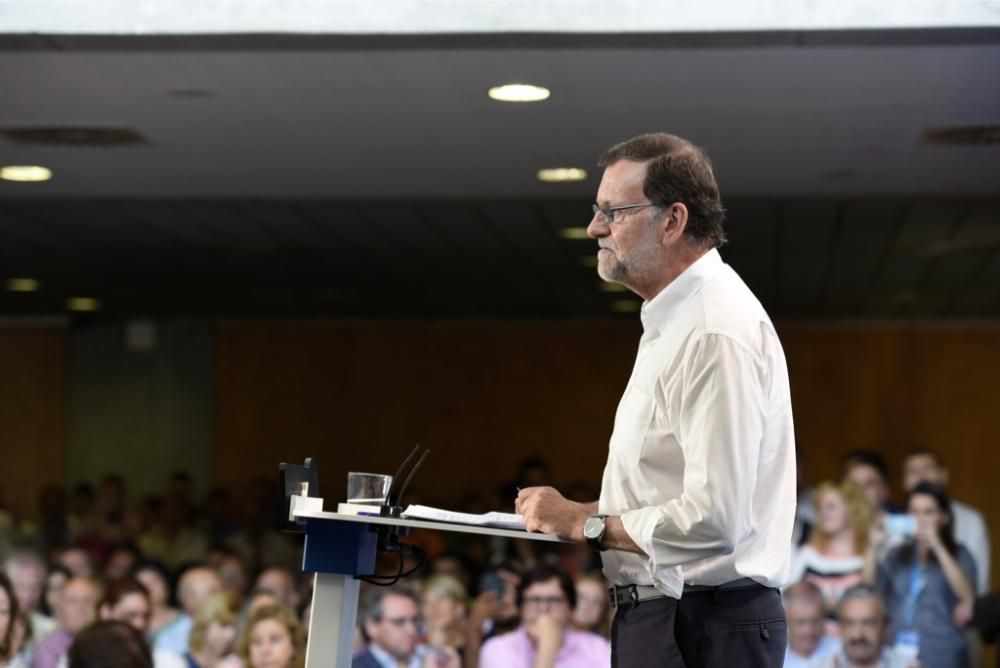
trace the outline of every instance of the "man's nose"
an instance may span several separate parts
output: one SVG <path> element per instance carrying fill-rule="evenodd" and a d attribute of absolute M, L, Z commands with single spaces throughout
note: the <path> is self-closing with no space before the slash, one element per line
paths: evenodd
<path fill-rule="evenodd" d="M 595 239 L 608 235 L 608 224 L 603 219 L 603 215 L 599 213 L 596 213 L 587 227 L 586 230 L 588 237 Z"/>

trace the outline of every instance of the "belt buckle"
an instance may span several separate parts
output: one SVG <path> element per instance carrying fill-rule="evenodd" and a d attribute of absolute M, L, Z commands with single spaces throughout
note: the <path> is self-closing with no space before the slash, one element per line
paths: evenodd
<path fill-rule="evenodd" d="M 609 590 L 609 596 L 612 604 L 616 609 L 620 607 L 620 592 L 627 592 L 628 601 L 631 609 L 635 607 L 639 604 L 639 597 L 636 585 L 629 585 L 623 586 L 613 585 Z"/>

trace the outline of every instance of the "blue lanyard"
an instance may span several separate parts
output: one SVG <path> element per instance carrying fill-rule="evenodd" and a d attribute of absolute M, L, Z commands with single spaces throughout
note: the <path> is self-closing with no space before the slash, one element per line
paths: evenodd
<path fill-rule="evenodd" d="M 909 586 L 909 591 L 906 599 L 904 615 L 907 628 L 913 628 L 916 617 L 917 607 L 917 602 L 920 594 L 926 584 L 926 579 L 918 564 L 915 563 L 910 571 Z"/>

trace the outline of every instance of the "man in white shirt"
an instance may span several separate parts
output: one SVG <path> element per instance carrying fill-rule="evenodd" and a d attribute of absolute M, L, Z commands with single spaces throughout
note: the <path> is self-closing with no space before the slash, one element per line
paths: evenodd
<path fill-rule="evenodd" d="M 599 502 L 590 504 L 572 503 L 547 486 L 522 490 L 516 503 L 529 529 L 587 542 L 603 552 L 604 569 L 617 610 L 612 636 L 613 666 L 781 665 L 785 654 L 785 617 L 777 587 L 786 583 L 796 499 L 796 473 L 790 395 L 783 351 L 765 309 L 715 249 L 725 241 L 722 206 L 710 163 L 699 147 L 671 134 L 642 135 L 609 149 L 599 162 L 605 168 L 588 234 L 598 242 L 598 273 L 604 280 L 621 283 L 645 299 L 641 315 L 643 332 L 634 369 L 616 414 Z"/>
<path fill-rule="evenodd" d="M 951 505 L 953 520 L 954 539 L 970 552 L 976 564 L 977 582 L 975 586 L 979 595 L 989 593 L 991 560 L 990 539 L 982 513 L 967 505 L 952 498 Z M 948 488 L 949 472 L 938 452 L 927 449 L 916 449 L 909 452 L 903 462 L 903 487 L 907 493 L 921 482 L 929 482 Z"/>

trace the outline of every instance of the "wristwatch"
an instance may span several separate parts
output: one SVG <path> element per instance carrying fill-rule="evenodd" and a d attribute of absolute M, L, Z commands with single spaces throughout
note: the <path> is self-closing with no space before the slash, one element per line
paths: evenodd
<path fill-rule="evenodd" d="M 588 546 L 593 549 L 602 551 L 607 548 L 603 545 L 603 540 L 606 530 L 606 519 L 607 515 L 596 514 L 588 518 L 583 527 L 583 533 Z"/>

